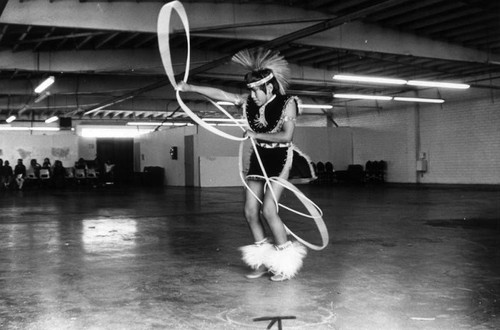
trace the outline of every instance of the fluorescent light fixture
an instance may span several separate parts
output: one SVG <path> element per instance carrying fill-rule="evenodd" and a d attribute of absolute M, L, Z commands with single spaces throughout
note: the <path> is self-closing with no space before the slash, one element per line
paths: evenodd
<path fill-rule="evenodd" d="M 238 127 L 240 126 L 234 123 L 209 123 L 209 125 L 214 126 L 221 126 L 234 127 Z"/>
<path fill-rule="evenodd" d="M 0 125 L 0 131 L 58 131 L 61 130 L 57 127 L 35 127 L 11 126 Z"/>
<path fill-rule="evenodd" d="M 45 80 L 38 86 L 36 87 L 34 91 L 38 94 L 42 92 L 55 82 L 55 80 L 54 76 L 50 76 Z"/>
<path fill-rule="evenodd" d="M 225 105 L 230 106 L 234 105 L 234 103 L 226 101 L 217 101 L 216 103 L 220 105 Z"/>
<path fill-rule="evenodd" d="M 47 91 L 44 93 L 39 95 L 34 101 L 34 103 L 38 103 L 43 100 L 51 94 L 49 91 Z"/>
<path fill-rule="evenodd" d="M 234 123 L 235 121 L 229 118 L 203 118 L 202 120 L 206 122 L 212 122 L 229 123 Z M 246 123 L 246 120 L 242 119 L 236 119 L 236 122 L 243 124 Z"/>
<path fill-rule="evenodd" d="M 13 122 L 16 118 L 16 116 L 12 115 L 6 119 L 6 122 L 9 123 Z"/>
<path fill-rule="evenodd" d="M 193 124 L 188 122 L 163 122 L 165 123 L 159 122 L 127 122 L 127 124 L 125 125 L 132 126 L 193 126 Z M 205 119 L 201 119 L 206 122 L 225 123 L 234 124 L 233 120 L 229 118 L 203 118 Z M 237 122 L 241 124 L 245 124 L 247 120 L 241 119 L 236 119 L 236 123 Z"/>
<path fill-rule="evenodd" d="M 372 83 L 389 84 L 402 85 L 406 84 L 406 80 L 390 78 L 374 77 L 363 76 L 345 75 L 334 75 L 332 79 L 346 81 L 363 82 Z"/>
<path fill-rule="evenodd" d="M 355 94 L 333 94 L 334 99 L 335 98 L 339 98 L 358 99 L 379 100 L 383 100 L 387 101 L 392 100 L 392 97 L 388 96 L 369 95 Z"/>
<path fill-rule="evenodd" d="M 153 129 L 147 129 L 125 128 L 87 128 L 85 127 L 81 129 L 81 136 L 84 137 L 107 138 L 130 138 L 137 137 L 143 134 L 149 133 L 153 131 Z"/>
<path fill-rule="evenodd" d="M 431 103 L 443 103 L 446 102 L 442 99 L 437 99 L 421 98 L 403 97 L 394 97 L 393 100 L 396 101 L 412 102 Z"/>
<path fill-rule="evenodd" d="M 132 126 L 187 126 L 192 126 L 193 124 L 185 122 L 163 122 L 165 123 L 159 122 L 127 122 L 127 124 L 125 125 Z"/>
<path fill-rule="evenodd" d="M 29 127 L 29 130 L 36 131 L 58 131 L 61 129 L 58 127 Z"/>
<path fill-rule="evenodd" d="M 470 87 L 470 85 L 461 83 L 435 82 L 431 81 L 426 81 L 412 80 L 408 81 L 401 79 L 388 78 L 376 77 L 363 76 L 351 75 L 334 75 L 333 78 L 335 80 L 371 83 L 387 84 L 406 85 L 428 87 L 448 88 L 461 89 L 466 89 Z"/>
<path fill-rule="evenodd" d="M 60 119 L 56 116 L 53 116 L 45 120 L 45 123 L 51 123 L 56 121 Z"/>
<path fill-rule="evenodd" d="M 411 80 L 406 83 L 409 85 L 415 86 L 430 87 L 447 88 L 460 89 L 467 89 L 471 86 L 467 84 L 455 83 L 439 82 L 425 81 Z"/>
<path fill-rule="evenodd" d="M 303 109 L 305 108 L 316 109 L 332 109 L 333 107 L 332 105 L 328 105 L 314 104 L 302 104 L 298 106 Z"/>

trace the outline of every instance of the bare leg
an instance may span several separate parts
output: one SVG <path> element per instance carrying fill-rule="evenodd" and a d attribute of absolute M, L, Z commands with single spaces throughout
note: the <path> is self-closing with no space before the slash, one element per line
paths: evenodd
<path fill-rule="evenodd" d="M 272 182 L 270 187 L 266 190 L 263 202 L 263 214 L 273 234 L 274 240 L 276 245 L 281 245 L 287 242 L 287 236 L 285 228 L 281 219 L 278 214 L 278 211 L 276 207 L 275 196 L 278 202 L 283 191 L 283 186 Z M 271 191 L 271 187 L 274 191 L 274 196 Z"/>
<path fill-rule="evenodd" d="M 262 201 L 264 193 L 264 183 L 261 181 L 254 181 L 250 180 L 248 183 L 249 188 L 246 191 L 245 215 L 255 243 L 241 247 L 242 258 L 245 263 L 253 269 L 253 271 L 245 276 L 250 279 L 260 278 L 265 275 L 268 271 L 265 265 L 269 254 L 275 248 L 266 239 L 264 227 L 261 218 L 261 204 L 255 196 L 257 196 Z"/>
<path fill-rule="evenodd" d="M 245 217 L 247 221 L 255 242 L 262 241 L 265 237 L 265 233 L 263 225 L 261 221 L 260 216 L 261 205 L 260 203 L 251 192 L 247 188 L 246 194 L 245 213 Z M 249 187 L 254 193 L 257 196 L 262 200 L 264 192 L 263 188 L 265 184 L 261 181 L 249 180 L 248 185 Z"/>

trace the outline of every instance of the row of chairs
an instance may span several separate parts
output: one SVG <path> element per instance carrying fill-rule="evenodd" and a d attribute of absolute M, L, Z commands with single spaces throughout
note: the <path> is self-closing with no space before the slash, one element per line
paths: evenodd
<path fill-rule="evenodd" d="M 82 169 L 76 169 L 72 167 L 67 167 L 69 168 L 65 168 L 65 177 L 66 179 L 85 180 L 96 180 L 98 177 L 98 173 L 94 168 Z"/>
<path fill-rule="evenodd" d="M 387 167 L 387 163 L 383 160 L 379 160 L 381 161 L 367 161 L 365 165 L 365 181 L 368 182 L 377 182 L 381 183 L 385 182 L 385 175 Z"/>
<path fill-rule="evenodd" d="M 320 161 L 316 163 L 313 162 L 312 165 L 317 177 L 318 178 L 311 183 L 315 184 L 319 184 L 321 185 L 328 184 L 333 184 L 336 180 L 335 172 L 334 168 L 333 163 L 328 161 L 324 163 Z"/>
<path fill-rule="evenodd" d="M 38 177 L 34 172 L 27 173 L 26 178 L 26 186 L 29 187 L 53 186 L 57 187 L 61 187 L 73 184 L 80 184 L 93 183 L 97 182 L 99 175 L 96 170 L 91 168 L 87 169 L 76 169 L 72 167 L 67 167 L 69 168 L 64 168 L 64 175 L 52 175 L 50 169 L 40 169 Z"/>
<path fill-rule="evenodd" d="M 349 164 L 347 170 L 339 171 L 335 171 L 333 164 L 329 161 L 324 163 L 323 162 L 311 163 L 316 173 L 317 180 L 313 181 L 314 184 L 326 185 L 339 182 L 354 183 L 376 182 L 381 183 L 385 182 L 385 175 L 387 167 L 387 163 L 383 160 L 378 161 L 367 161 L 364 168 L 362 164 Z"/>

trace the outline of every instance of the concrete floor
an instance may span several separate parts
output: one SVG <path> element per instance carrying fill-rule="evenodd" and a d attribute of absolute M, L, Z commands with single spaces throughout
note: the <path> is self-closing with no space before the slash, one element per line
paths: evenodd
<path fill-rule="evenodd" d="M 266 316 L 293 316 L 297 318 L 283 320 L 282 329 L 500 329 L 500 190 L 475 188 L 459 189 L 400 187 L 327 187 L 306 185 L 299 187 L 323 209 L 331 240 L 330 246 L 320 252 L 310 251 L 298 278 L 277 284 L 266 278 L 248 280 L 243 277 L 247 270 L 241 261 L 237 247 L 252 242 L 242 216 L 243 188 L 135 188 L 87 189 L 60 191 L 38 189 L 19 192 L 0 192 L 0 329 L 266 329 L 270 321 L 254 323 L 253 319 Z M 320 240 L 311 221 L 283 213 L 291 229 L 311 240 Z M 298 204 L 288 193 L 284 200 L 291 204 Z"/>

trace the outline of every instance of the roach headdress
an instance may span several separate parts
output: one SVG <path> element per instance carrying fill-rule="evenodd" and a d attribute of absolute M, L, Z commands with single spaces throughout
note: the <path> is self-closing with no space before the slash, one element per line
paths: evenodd
<path fill-rule="evenodd" d="M 275 77 L 279 85 L 280 94 L 285 94 L 285 91 L 288 86 L 288 79 L 290 71 L 287 61 L 279 53 L 279 52 L 261 48 L 256 48 L 252 49 L 245 49 L 237 53 L 232 57 L 232 61 L 242 66 L 250 71 L 254 72 L 266 69 L 272 70 L 272 73 L 258 81 L 246 85 L 250 88 L 264 84 Z"/>

